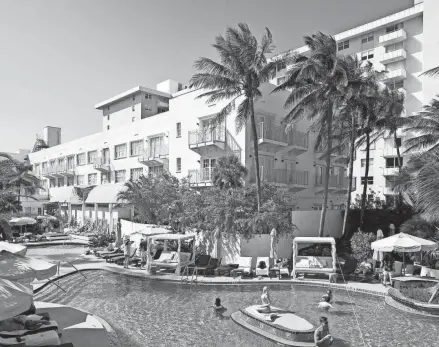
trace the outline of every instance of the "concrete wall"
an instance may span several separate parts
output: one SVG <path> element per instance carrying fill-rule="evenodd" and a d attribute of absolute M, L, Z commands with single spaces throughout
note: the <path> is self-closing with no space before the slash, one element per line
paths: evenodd
<path fill-rule="evenodd" d="M 439 1 L 435 0 L 424 0 L 424 14 L 423 23 L 424 27 L 423 42 L 423 71 L 439 66 L 439 40 L 438 31 L 439 9 Z M 429 103 L 432 98 L 439 93 L 439 75 L 435 78 L 427 77 L 421 77 L 423 85 L 423 98 L 424 104 Z"/>
<path fill-rule="evenodd" d="M 321 211 L 292 211 L 292 222 L 298 227 L 298 231 L 295 232 L 294 236 L 301 236 L 314 237 L 318 236 L 318 233 L 320 222 Z M 327 210 L 325 222 L 324 232 L 323 236 L 328 236 L 336 238 L 341 236 L 343 219 L 343 210 Z"/>

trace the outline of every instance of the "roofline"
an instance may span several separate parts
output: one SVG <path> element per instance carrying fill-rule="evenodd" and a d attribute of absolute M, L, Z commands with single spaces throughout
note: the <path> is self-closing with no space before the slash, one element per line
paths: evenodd
<path fill-rule="evenodd" d="M 138 92 L 143 92 L 151 94 L 168 98 L 172 98 L 172 95 L 167 93 L 162 92 L 152 89 L 140 86 L 131 89 L 99 103 L 95 105 L 95 109 L 101 109 L 106 106 L 124 98 L 125 98 Z"/>
<path fill-rule="evenodd" d="M 417 16 L 421 14 L 424 10 L 423 3 L 419 3 L 414 6 L 407 9 L 390 15 L 354 28 L 347 30 L 337 34 L 333 35 L 336 41 L 343 40 L 351 38 L 365 34 L 380 27 L 382 27 L 391 23 L 409 19 Z M 288 52 L 295 52 L 301 54 L 305 53 L 309 50 L 309 46 L 303 46 L 298 48 L 289 50 L 287 51 L 273 56 L 271 59 L 273 59 L 279 56 Z"/>

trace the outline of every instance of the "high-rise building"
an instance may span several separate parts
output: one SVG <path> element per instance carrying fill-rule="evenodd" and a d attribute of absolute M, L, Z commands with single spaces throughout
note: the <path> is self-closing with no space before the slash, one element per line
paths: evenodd
<path fill-rule="evenodd" d="M 401 90 L 405 95 L 405 115 L 412 115 L 417 112 L 439 92 L 439 80 L 420 76 L 422 72 L 439 65 L 439 41 L 437 33 L 439 14 L 439 0 L 414 0 L 414 6 L 407 9 L 334 35 L 338 45 L 338 51 L 342 54 L 357 54 L 361 60 L 372 62 L 375 68 L 380 71 L 388 71 L 382 82 L 391 88 Z M 394 194 L 391 187 L 398 170 L 397 154 L 395 140 L 391 138 L 382 138 L 371 145 L 370 158 L 370 168 L 368 176 L 368 182 L 369 192 L 373 191 L 383 198 L 393 200 Z M 362 193 L 362 184 L 365 180 L 365 153 L 364 148 L 357 151 L 354 166 L 354 174 L 355 178 L 353 196 Z M 397 136 L 397 140 L 401 148 L 401 153 L 405 151 L 404 142 L 410 134 L 400 131 Z M 273 83 L 280 84 L 285 80 L 286 68 L 279 71 Z M 305 54 L 310 49 L 305 46 L 292 50 Z M 403 164 L 408 159 L 407 154 L 403 154 Z M 316 26 L 315 31 L 319 31 L 320 27 Z"/>

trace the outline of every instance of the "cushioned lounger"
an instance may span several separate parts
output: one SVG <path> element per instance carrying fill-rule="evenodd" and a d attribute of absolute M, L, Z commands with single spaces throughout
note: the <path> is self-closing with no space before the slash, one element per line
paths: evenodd
<path fill-rule="evenodd" d="M 54 321 L 50 321 L 50 325 L 42 325 L 40 328 L 32 330 L 22 329 L 24 330 L 6 331 L 0 331 L 0 337 L 4 338 L 17 337 L 41 333 L 41 332 L 53 330 L 57 331 L 58 329 L 58 324 Z"/>

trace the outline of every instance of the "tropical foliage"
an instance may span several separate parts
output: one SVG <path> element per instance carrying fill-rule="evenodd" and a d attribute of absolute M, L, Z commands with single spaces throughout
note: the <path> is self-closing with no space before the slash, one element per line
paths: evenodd
<path fill-rule="evenodd" d="M 262 95 L 259 89 L 260 85 L 274 77 L 278 61 L 267 62 L 267 55 L 271 53 L 274 48 L 272 35 L 268 28 L 259 42 L 251 32 L 247 24 L 240 23 L 237 28 L 228 27 L 225 36 L 218 34 L 213 45 L 218 54 L 220 62 L 204 57 L 199 58 L 195 63 L 195 67 L 199 72 L 194 75 L 191 80 L 191 87 L 205 89 L 197 98 L 204 98 L 209 105 L 221 101 L 227 101 L 226 105 L 211 121 L 212 126 L 223 126 L 228 115 L 236 109 L 235 123 L 237 132 L 241 131 L 246 124 L 250 121 L 253 141 L 257 191 L 257 197 L 258 210 L 261 206 L 261 183 L 260 179 L 258 146 L 254 104 Z"/>
<path fill-rule="evenodd" d="M 248 173 L 248 171 L 246 167 L 242 165 L 238 157 L 236 156 L 228 156 L 226 157 L 220 157 L 217 161 L 216 165 L 213 170 L 212 175 L 212 180 L 215 186 L 219 187 L 221 189 L 239 188 L 243 186 L 246 177 Z"/>
<path fill-rule="evenodd" d="M 371 242 L 376 241 L 376 236 L 372 233 L 366 233 L 359 230 L 351 237 L 351 246 L 352 256 L 360 263 L 364 261 L 371 256 Z"/>

